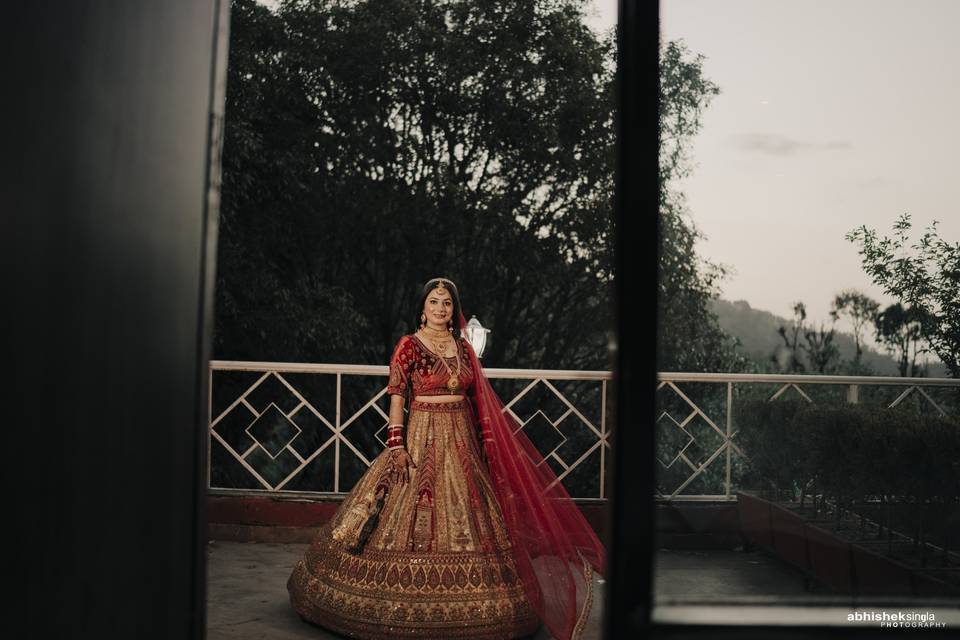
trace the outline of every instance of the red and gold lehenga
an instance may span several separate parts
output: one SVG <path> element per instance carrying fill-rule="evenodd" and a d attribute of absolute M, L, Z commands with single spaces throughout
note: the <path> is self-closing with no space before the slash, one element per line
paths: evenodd
<path fill-rule="evenodd" d="M 579 637 L 592 602 L 591 568 L 604 573 L 605 559 L 603 547 L 548 465 L 512 419 L 507 418 L 468 341 L 457 339 L 457 355 L 444 363 L 414 335 L 401 337 L 391 359 L 388 393 L 415 396 L 451 394 L 446 385 L 459 360 L 458 388 L 466 391 L 466 399 L 454 402 L 410 402 L 405 444 L 414 464 L 405 483 L 390 484 L 390 452 L 385 448 L 346 497 L 332 519 L 322 527 L 287 582 L 292 605 L 302 618 L 350 637 L 375 639 L 428 638 L 513 639 L 536 633 L 542 621 L 558 640 Z"/>

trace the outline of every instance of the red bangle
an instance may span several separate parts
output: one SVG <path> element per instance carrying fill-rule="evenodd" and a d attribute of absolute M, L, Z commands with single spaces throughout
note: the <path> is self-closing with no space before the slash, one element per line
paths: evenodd
<path fill-rule="evenodd" d="M 389 449 L 402 448 L 404 443 L 404 436 L 403 438 L 404 426 L 401 424 L 392 424 L 388 426 L 388 436 L 386 444 Z"/>

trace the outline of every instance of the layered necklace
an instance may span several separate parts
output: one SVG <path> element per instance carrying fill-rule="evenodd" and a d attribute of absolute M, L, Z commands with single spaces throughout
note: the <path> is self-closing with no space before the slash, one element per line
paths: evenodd
<path fill-rule="evenodd" d="M 456 367 L 455 371 L 451 369 L 450 365 L 446 362 L 446 352 L 449 343 L 445 341 L 441 342 L 436 339 L 450 334 L 441 330 L 432 329 L 426 325 L 421 329 L 433 347 L 449 376 L 446 385 L 450 391 L 456 391 L 459 387 L 460 359 L 457 353 L 453 354 L 456 360 Z"/>

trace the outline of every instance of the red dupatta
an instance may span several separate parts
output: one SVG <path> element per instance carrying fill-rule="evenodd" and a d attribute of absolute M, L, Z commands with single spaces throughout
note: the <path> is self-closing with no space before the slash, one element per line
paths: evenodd
<path fill-rule="evenodd" d="M 555 474 L 512 416 L 508 414 L 486 377 L 474 351 L 467 340 L 467 350 L 474 372 L 474 405 L 483 448 L 497 501 L 503 515 L 518 573 L 531 606 L 556 640 L 578 638 L 582 632 L 592 604 L 592 568 L 605 575 L 605 549 Z M 461 312 L 459 319 L 461 331 L 465 336 L 466 323 Z"/>

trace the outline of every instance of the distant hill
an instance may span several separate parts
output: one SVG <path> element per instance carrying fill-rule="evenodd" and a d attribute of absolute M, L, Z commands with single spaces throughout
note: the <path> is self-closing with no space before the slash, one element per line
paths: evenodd
<path fill-rule="evenodd" d="M 752 308 L 747 301 L 741 300 L 733 302 L 717 299 L 712 302 L 712 311 L 718 316 L 719 324 L 728 333 L 741 341 L 741 351 L 760 365 L 763 371 L 775 371 L 769 358 L 779 346 L 783 346 L 783 341 L 778 332 L 779 326 L 788 326 L 789 320 L 770 312 Z M 895 376 L 899 375 L 895 359 L 865 346 L 861 361 L 873 370 L 875 375 L 884 375 Z M 839 350 L 842 360 L 849 361 L 853 359 L 856 349 L 854 337 L 849 333 L 837 331 L 834 338 L 834 343 Z M 945 368 L 939 361 L 930 365 L 929 377 L 947 377 Z"/>

